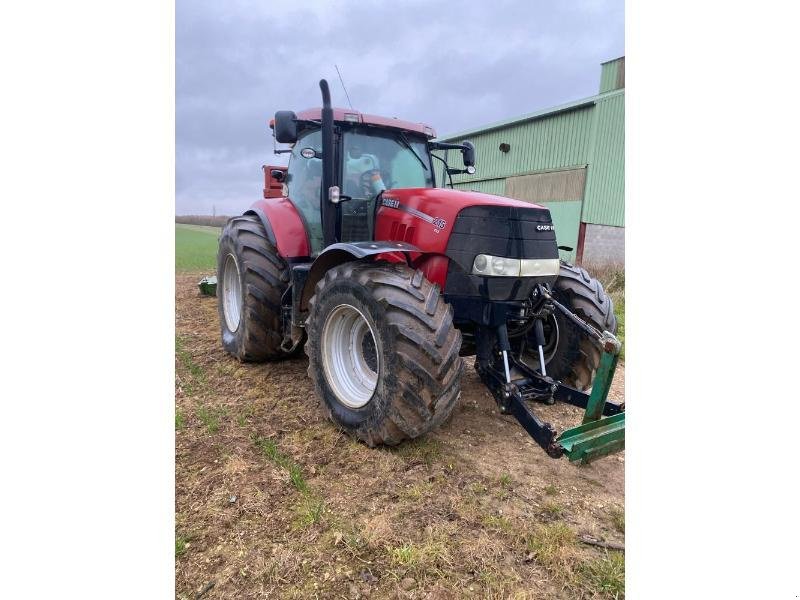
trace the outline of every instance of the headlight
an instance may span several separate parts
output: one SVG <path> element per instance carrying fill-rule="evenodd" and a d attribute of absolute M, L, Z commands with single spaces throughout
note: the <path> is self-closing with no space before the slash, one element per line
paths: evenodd
<path fill-rule="evenodd" d="M 517 259 L 493 256 L 479 253 L 474 260 L 472 274 L 487 276 L 524 277 L 535 276 L 549 276 L 558 275 L 560 267 L 559 259 Z"/>
<path fill-rule="evenodd" d="M 560 260 L 556 258 L 554 259 L 522 259 L 521 262 L 520 276 L 524 277 L 529 276 L 552 276 L 560 274 Z"/>

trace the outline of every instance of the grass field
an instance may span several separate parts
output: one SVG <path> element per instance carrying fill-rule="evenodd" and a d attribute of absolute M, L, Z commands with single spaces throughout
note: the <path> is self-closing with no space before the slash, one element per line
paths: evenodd
<path fill-rule="evenodd" d="M 216 258 L 219 236 L 222 228 L 182 224 L 176 224 L 175 235 L 175 266 L 177 272 L 207 271 L 212 275 L 216 268 Z"/>
<path fill-rule="evenodd" d="M 341 433 L 325 416 L 307 373 L 308 362 L 304 354 L 279 362 L 241 363 L 225 353 L 221 345 L 216 298 L 201 295 L 197 288 L 198 272 L 176 274 L 175 438 L 176 442 L 175 523 L 176 598 L 180 600 L 258 598 L 406 598 L 452 600 L 465 598 L 564 599 L 623 599 L 625 554 L 581 542 L 584 537 L 620 544 L 624 542 L 624 452 L 582 467 L 548 457 L 510 416 L 502 416 L 469 361 L 461 384 L 462 394 L 452 417 L 432 433 L 398 447 L 371 449 Z M 536 406 L 542 416 L 560 430 L 581 422 L 582 410 L 564 403 Z M 614 403 L 624 401 L 624 369 L 621 365 L 609 396 Z M 179 244 L 181 253 L 195 245 Z"/>

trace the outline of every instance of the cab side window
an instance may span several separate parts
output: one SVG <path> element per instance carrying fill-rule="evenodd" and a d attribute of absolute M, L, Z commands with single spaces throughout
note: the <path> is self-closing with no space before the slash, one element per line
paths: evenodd
<path fill-rule="evenodd" d="M 290 200 L 298 210 L 304 219 L 310 242 L 312 255 L 318 253 L 323 247 L 323 242 L 320 207 L 320 193 L 322 174 L 322 160 L 318 158 L 306 158 L 301 155 L 301 151 L 305 148 L 312 148 L 321 154 L 321 130 L 316 130 L 299 138 L 291 153 L 287 175 L 287 184 Z"/>

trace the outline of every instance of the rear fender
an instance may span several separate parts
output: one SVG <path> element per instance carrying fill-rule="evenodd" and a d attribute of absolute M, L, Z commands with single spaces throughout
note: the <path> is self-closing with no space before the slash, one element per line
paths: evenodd
<path fill-rule="evenodd" d="M 257 201 L 243 214 L 257 216 L 266 230 L 267 237 L 277 249 L 280 256 L 286 259 L 297 258 L 308 258 L 310 254 L 310 246 L 304 222 L 294 205 L 286 198 L 270 198 Z"/>

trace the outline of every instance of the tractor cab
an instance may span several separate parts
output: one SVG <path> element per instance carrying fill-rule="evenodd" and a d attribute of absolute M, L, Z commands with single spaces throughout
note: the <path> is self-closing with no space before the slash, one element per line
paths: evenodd
<path fill-rule="evenodd" d="M 474 172 L 474 150 L 470 144 L 444 144 L 431 141 L 435 134 L 433 128 L 421 123 L 414 123 L 335 108 L 330 109 L 333 117 L 331 147 L 332 165 L 330 181 L 323 182 L 324 159 L 322 109 L 309 109 L 296 114 L 291 111 L 279 111 L 271 124 L 278 142 L 292 144 L 288 169 L 285 180 L 287 196 L 301 214 L 307 229 L 312 257 L 317 255 L 331 243 L 370 241 L 375 239 L 375 218 L 380 195 L 387 190 L 431 188 L 436 187 L 433 158 L 444 160 L 430 152 L 435 149 L 456 148 L 464 153 L 465 170 L 446 168 L 446 173 Z M 333 224 L 333 238 L 326 240 L 323 226 L 325 207 L 328 203 L 335 204 L 330 211 Z"/>

